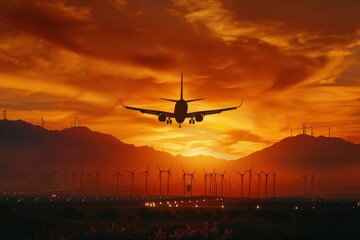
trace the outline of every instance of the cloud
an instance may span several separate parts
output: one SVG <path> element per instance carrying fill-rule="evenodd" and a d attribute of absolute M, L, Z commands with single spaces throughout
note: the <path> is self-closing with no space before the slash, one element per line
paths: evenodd
<path fill-rule="evenodd" d="M 355 136 L 358 131 L 359 88 L 358 51 L 360 41 L 358 3 L 353 1 L 339 2 L 332 1 L 300 2 L 279 0 L 274 3 L 254 1 L 184 1 L 113 1 L 82 0 L 60 1 L 33 1 L 7 0 L 0 3 L 0 79 L 1 103 L 10 107 L 14 117 L 29 119 L 32 107 L 37 115 L 44 111 L 49 113 L 48 122 L 51 126 L 60 128 L 68 125 L 75 114 L 84 120 L 89 127 L 112 134 L 127 142 L 139 145 L 148 145 L 177 154 L 209 154 L 234 159 L 259 149 L 289 135 L 291 129 L 304 123 L 315 126 L 334 125 L 334 133 Z M 155 116 L 144 115 L 126 110 L 116 104 L 120 96 L 127 105 L 173 111 L 173 103 L 158 101 L 158 97 L 179 98 L 180 72 L 184 72 L 184 95 L 187 99 L 205 97 L 204 101 L 189 103 L 189 111 L 235 106 L 245 97 L 244 105 L 236 111 L 207 116 L 202 123 L 185 126 L 181 129 L 158 122 Z M 337 129 L 340 123 L 345 123 L 343 130 Z M 316 132 L 322 133 L 320 127 Z"/>
<path fill-rule="evenodd" d="M 251 133 L 252 132 L 236 129 L 238 130 L 234 130 L 230 131 L 226 134 L 225 135 L 228 139 L 229 143 L 241 142 L 241 141 L 257 143 L 266 143 L 267 141 L 262 138 L 261 137 Z"/>

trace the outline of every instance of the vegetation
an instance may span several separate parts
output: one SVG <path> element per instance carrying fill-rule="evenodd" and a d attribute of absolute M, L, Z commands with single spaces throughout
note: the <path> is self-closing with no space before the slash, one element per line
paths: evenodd
<path fill-rule="evenodd" d="M 344 207 L 340 208 L 306 209 L 254 209 L 237 207 L 224 209 L 204 208 L 191 209 L 187 208 L 138 208 L 97 203 L 86 205 L 76 204 L 60 205 L 42 204 L 36 205 L 0 204 L 0 223 L 1 239 L 21 239 L 38 240 L 42 239 L 59 240 L 65 240 L 78 239 L 82 240 L 105 239 L 151 239 L 155 240 L 166 239 L 215 239 L 220 240 L 239 239 L 350 239 L 360 234 L 360 209 Z"/>

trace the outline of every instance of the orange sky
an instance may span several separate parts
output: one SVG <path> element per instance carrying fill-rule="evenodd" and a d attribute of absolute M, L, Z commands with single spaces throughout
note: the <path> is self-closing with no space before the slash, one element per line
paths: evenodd
<path fill-rule="evenodd" d="M 8 119 L 23 119 L 38 125 L 43 114 L 48 128 L 57 129 L 68 127 L 74 115 L 78 116 L 85 125 L 95 130 L 112 134 L 125 142 L 137 145 L 146 145 L 175 154 L 191 155 L 202 154 L 234 159 L 260 149 L 289 135 L 291 128 L 299 128 L 303 123 L 314 126 L 315 135 L 326 135 L 328 126 L 332 127 L 332 135 L 347 138 L 360 144 L 360 54 L 360 1 L 343 1 L 327 0 L 308 1 L 210 0 L 206 1 L 166 0 L 143 1 L 137 0 L 42 0 L 2 0 L 0 6 L 0 108 L 8 108 Z M 155 116 L 149 116 L 123 109 L 118 103 L 118 96 L 128 105 L 173 111 L 173 103 L 160 101 L 158 97 L 179 98 L 179 81 L 181 71 L 185 72 L 184 97 L 188 99 L 204 97 L 205 101 L 190 103 L 189 111 L 235 106 L 245 97 L 242 109 L 204 117 L 204 122 L 193 125 L 184 124 L 182 129 L 159 122 Z"/>

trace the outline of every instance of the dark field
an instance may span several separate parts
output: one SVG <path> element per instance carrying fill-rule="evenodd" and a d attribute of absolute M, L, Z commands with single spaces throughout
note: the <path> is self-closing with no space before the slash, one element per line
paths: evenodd
<path fill-rule="evenodd" d="M 200 197 L 186 198 L 152 199 L 132 198 L 58 197 L 47 197 L 43 196 L 38 198 L 32 197 L 0 197 L 0 239 L 359 239 L 360 233 L 360 208 L 357 201 L 333 201 L 318 200 L 314 203 L 300 199 L 281 199 L 262 201 L 240 201 L 236 199 L 204 198 Z M 156 206 L 145 206 L 146 201 L 150 204 L 154 202 Z"/>

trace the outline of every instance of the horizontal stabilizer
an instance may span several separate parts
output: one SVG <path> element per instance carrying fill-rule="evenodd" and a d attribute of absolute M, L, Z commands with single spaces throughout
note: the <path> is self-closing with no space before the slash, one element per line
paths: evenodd
<path fill-rule="evenodd" d="M 170 99 L 164 98 L 159 98 L 166 101 L 177 102 L 177 100 Z"/>
<path fill-rule="evenodd" d="M 200 98 L 196 99 L 186 100 L 186 102 L 192 102 L 197 101 L 204 100 L 204 98 Z"/>

